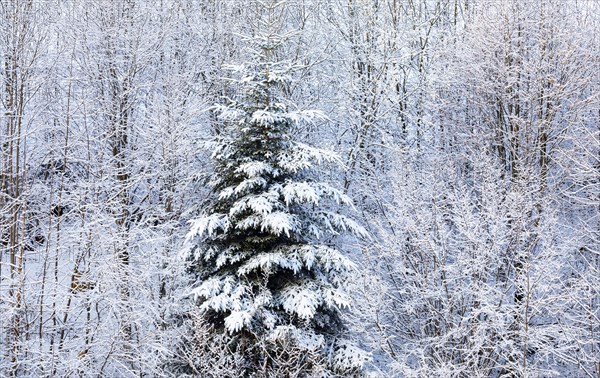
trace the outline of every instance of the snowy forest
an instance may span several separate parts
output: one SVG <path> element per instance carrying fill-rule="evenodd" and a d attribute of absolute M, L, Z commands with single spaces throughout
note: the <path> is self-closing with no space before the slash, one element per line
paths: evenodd
<path fill-rule="evenodd" d="M 0 377 L 494 377 L 600 377 L 600 0 L 0 0 Z"/>

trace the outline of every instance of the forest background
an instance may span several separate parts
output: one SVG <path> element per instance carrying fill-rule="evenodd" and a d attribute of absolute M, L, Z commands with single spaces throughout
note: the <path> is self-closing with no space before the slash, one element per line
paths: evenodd
<path fill-rule="evenodd" d="M 278 5 L 278 33 L 289 33 L 289 42 L 276 53 L 300 67 L 285 95 L 301 109 L 321 109 L 329 119 L 301 125 L 292 131 L 296 140 L 338 152 L 344 169 L 324 169 L 319 174 L 352 198 L 357 210 L 353 217 L 368 230 L 370 238 L 334 240 L 360 268 L 348 288 L 354 303 L 344 314 L 348 335 L 372 355 L 364 369 L 372 375 L 418 377 L 600 377 L 600 2 L 591 0 L 291 0 Z M 180 347 L 192 331 L 180 316 L 195 305 L 187 298 L 190 282 L 181 253 L 190 221 L 200 214 L 211 189 L 206 185 L 214 168 L 205 142 L 223 132 L 209 108 L 235 93 L 227 66 L 249 60 L 244 38 L 262 33 L 264 3 L 254 0 L 68 1 L 1 0 L 0 5 L 0 93 L 2 112 L 0 123 L 0 376 L 168 376 L 166 365 L 186 357 Z"/>

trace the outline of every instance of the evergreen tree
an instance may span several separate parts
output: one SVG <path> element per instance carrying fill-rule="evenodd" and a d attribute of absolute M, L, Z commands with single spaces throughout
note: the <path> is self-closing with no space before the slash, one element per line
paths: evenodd
<path fill-rule="evenodd" d="M 285 36 L 271 36 L 247 39 L 253 55 L 253 62 L 232 68 L 237 74 L 240 95 L 212 108 L 224 132 L 212 143 L 215 174 L 211 185 L 215 192 L 203 215 L 192 221 L 187 240 L 189 244 L 189 257 L 196 280 L 192 293 L 198 303 L 200 316 L 221 342 L 226 335 L 225 349 L 238 356 L 243 355 L 244 376 L 290 374 L 327 376 L 359 374 L 367 354 L 339 336 L 345 328 L 340 318 L 340 310 L 349 306 L 350 298 L 343 288 L 348 276 L 357 269 L 331 242 L 332 237 L 344 233 L 365 237 L 366 231 L 354 221 L 336 211 L 338 205 L 352 206 L 350 198 L 337 189 L 317 179 L 315 165 L 340 161 L 334 153 L 294 141 L 292 135 L 294 128 L 300 123 L 327 119 L 321 112 L 298 110 L 283 94 L 292 82 L 293 62 L 273 59 L 275 50 L 286 40 Z"/>

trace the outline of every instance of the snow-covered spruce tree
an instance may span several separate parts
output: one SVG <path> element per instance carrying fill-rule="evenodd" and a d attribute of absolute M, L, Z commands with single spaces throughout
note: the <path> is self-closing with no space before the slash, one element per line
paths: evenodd
<path fill-rule="evenodd" d="M 356 266 L 333 245 L 331 237 L 344 233 L 365 238 L 366 232 L 356 222 L 335 210 L 341 205 L 352 206 L 349 198 L 337 189 L 318 180 L 314 165 L 339 161 L 334 153 L 294 141 L 291 133 L 298 123 L 326 119 L 319 111 L 298 110 L 282 93 L 291 82 L 292 62 L 272 60 L 274 51 L 286 38 L 269 37 L 248 39 L 254 52 L 254 62 L 231 68 L 236 72 L 240 95 L 212 108 L 224 132 L 212 144 L 215 169 L 212 185 L 214 195 L 202 216 L 192 221 L 187 239 L 192 270 L 196 279 L 192 292 L 203 320 L 225 345 L 223 349 L 243 358 L 244 376 L 345 376 L 360 375 L 367 354 L 342 337 L 343 326 L 339 310 L 350 305 L 350 298 L 343 288 L 349 274 L 356 270 Z M 211 372 L 201 372 L 194 366 L 195 373 L 210 376 Z"/>

